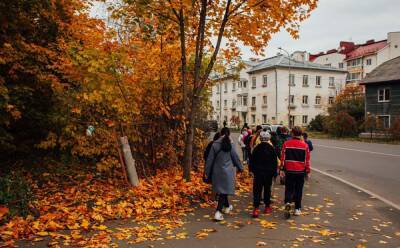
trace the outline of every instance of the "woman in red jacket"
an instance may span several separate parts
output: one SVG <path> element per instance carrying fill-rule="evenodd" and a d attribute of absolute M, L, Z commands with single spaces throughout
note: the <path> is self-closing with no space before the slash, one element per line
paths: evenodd
<path fill-rule="evenodd" d="M 302 133 L 302 129 L 296 125 L 292 130 L 292 139 L 285 142 L 283 145 L 281 153 L 282 169 L 285 174 L 285 215 L 288 219 L 290 217 L 290 213 L 291 207 L 290 203 L 293 201 L 295 202 L 295 210 L 294 215 L 301 215 L 301 205 L 303 189 L 305 177 L 309 175 L 310 171 L 310 153 L 308 145 L 301 139 Z"/>

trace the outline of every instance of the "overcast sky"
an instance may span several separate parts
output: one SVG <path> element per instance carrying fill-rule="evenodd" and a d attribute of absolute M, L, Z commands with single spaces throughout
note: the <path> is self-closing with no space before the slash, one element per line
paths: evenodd
<path fill-rule="evenodd" d="M 400 0 L 320 0 L 317 9 L 312 12 L 310 18 L 302 23 L 300 29 L 300 39 L 294 40 L 284 31 L 276 34 L 270 42 L 266 50 L 266 57 L 274 56 L 278 52 L 277 48 L 281 47 L 291 52 L 298 50 L 314 53 L 331 49 L 338 48 L 340 40 L 352 41 L 357 43 L 361 43 L 371 39 L 379 40 L 386 39 L 388 32 L 400 31 Z M 243 47 L 242 51 L 244 60 L 254 56 L 249 48 Z"/>
<path fill-rule="evenodd" d="M 357 43 L 361 43 L 371 39 L 379 40 L 386 39 L 388 32 L 400 31 L 400 0 L 319 0 L 319 4 L 316 10 L 312 12 L 310 18 L 302 23 L 300 29 L 300 38 L 294 41 L 287 32 L 283 31 L 275 35 L 266 49 L 266 57 L 277 55 L 278 47 L 282 47 L 291 53 L 298 50 L 314 53 L 331 49 L 338 47 L 340 41 L 352 41 Z M 244 60 L 255 56 L 248 47 L 241 46 Z M 101 17 L 103 11 L 100 6 L 95 5 L 91 12 L 93 16 Z"/>

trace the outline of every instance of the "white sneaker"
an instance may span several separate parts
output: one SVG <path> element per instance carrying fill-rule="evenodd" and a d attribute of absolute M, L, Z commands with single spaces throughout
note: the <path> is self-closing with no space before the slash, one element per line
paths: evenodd
<path fill-rule="evenodd" d="M 294 214 L 296 216 L 300 216 L 301 214 L 301 209 L 295 209 Z"/>
<path fill-rule="evenodd" d="M 219 221 L 225 220 L 224 219 L 223 215 L 220 211 L 216 211 L 215 213 L 214 220 Z"/>
<path fill-rule="evenodd" d="M 228 214 L 233 210 L 233 205 L 228 206 L 230 207 L 225 208 L 221 211 L 223 211 L 223 213 Z"/>

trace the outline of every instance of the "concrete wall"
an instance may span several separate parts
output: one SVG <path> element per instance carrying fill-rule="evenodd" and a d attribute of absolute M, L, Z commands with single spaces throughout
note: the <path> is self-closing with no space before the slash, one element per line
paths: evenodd
<path fill-rule="evenodd" d="M 338 53 L 330 53 L 332 54 L 328 54 L 317 57 L 313 62 L 320 64 L 326 65 L 330 64 L 332 67 L 339 68 L 339 63 L 343 63 L 343 68 L 340 68 L 345 70 L 346 68 L 346 63 L 344 62 L 345 56 L 345 55 Z"/>

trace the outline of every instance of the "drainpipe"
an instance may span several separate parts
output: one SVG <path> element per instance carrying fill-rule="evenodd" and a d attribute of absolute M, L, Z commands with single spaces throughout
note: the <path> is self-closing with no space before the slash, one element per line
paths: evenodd
<path fill-rule="evenodd" d="M 277 82 L 278 84 L 277 79 L 277 68 L 275 68 L 275 85 L 276 95 L 275 93 L 276 97 L 275 112 L 275 119 L 277 125 L 278 122 L 278 89 Z"/>

